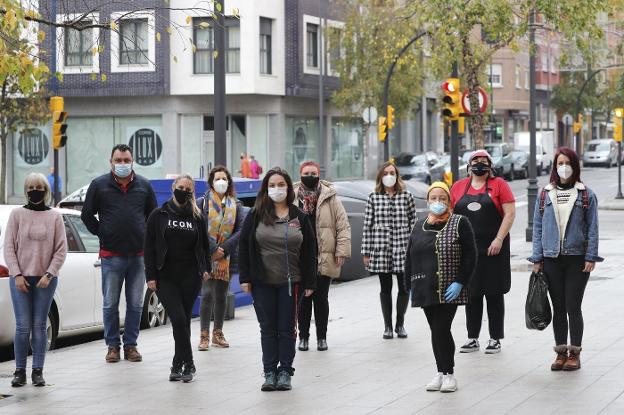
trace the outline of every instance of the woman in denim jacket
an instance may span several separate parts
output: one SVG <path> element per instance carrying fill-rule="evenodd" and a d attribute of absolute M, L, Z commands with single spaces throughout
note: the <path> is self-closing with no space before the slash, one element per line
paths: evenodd
<path fill-rule="evenodd" d="M 533 228 L 533 254 L 528 260 L 534 264 L 534 273 L 543 270 L 548 281 L 550 295 L 553 305 L 553 331 L 554 329 L 556 359 L 551 366 L 551 370 L 576 370 L 581 367 L 580 356 L 583 328 L 581 305 L 587 281 L 597 262 L 604 261 L 598 254 L 598 211 L 596 195 L 583 184 L 580 178 L 580 164 L 577 154 L 570 148 L 562 147 L 555 154 L 550 182 L 542 191 L 535 205 Z M 570 346 L 567 345 L 569 326 Z"/>

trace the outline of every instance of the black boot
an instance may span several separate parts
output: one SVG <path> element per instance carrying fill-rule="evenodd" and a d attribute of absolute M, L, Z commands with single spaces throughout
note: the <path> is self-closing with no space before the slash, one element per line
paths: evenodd
<path fill-rule="evenodd" d="M 407 338 L 408 336 L 406 331 L 404 327 L 404 318 L 408 305 L 409 299 L 409 295 L 398 295 L 396 303 L 397 311 L 396 323 L 395 330 L 399 338 Z"/>
<path fill-rule="evenodd" d="M 41 387 L 46 385 L 46 383 L 42 373 L 43 369 L 41 368 L 33 368 L 31 376 L 33 386 Z"/>
<path fill-rule="evenodd" d="M 16 369 L 14 373 L 14 376 L 11 383 L 12 387 L 20 387 L 26 385 L 27 382 L 26 377 L 26 370 L 24 369 Z"/>
<path fill-rule="evenodd" d="M 385 327 L 383 335 L 384 339 L 393 339 L 392 320 L 392 298 L 391 294 L 380 293 L 380 300 L 384 322 Z"/>
<path fill-rule="evenodd" d="M 184 367 L 181 378 L 179 379 L 181 380 L 185 383 L 189 383 L 189 382 L 193 381 L 195 373 L 196 373 L 196 369 L 193 361 L 189 361 L 184 363 Z"/>
<path fill-rule="evenodd" d="M 308 338 L 300 338 L 299 344 L 298 346 L 298 350 L 303 351 L 308 351 L 309 347 L 309 342 Z"/>
<path fill-rule="evenodd" d="M 170 381 L 179 381 L 182 379 L 183 373 L 183 364 L 180 362 L 173 362 L 170 373 L 169 378 Z"/>

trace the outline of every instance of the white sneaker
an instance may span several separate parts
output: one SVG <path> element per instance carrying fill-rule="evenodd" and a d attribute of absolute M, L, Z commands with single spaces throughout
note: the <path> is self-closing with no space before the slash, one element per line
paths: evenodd
<path fill-rule="evenodd" d="M 426 390 L 429 391 L 440 391 L 441 387 L 442 387 L 443 379 L 444 376 L 442 372 L 438 372 L 434 377 L 426 386 Z"/>
<path fill-rule="evenodd" d="M 455 392 L 457 389 L 457 382 L 453 374 L 446 374 L 448 375 L 443 375 L 443 379 L 440 391 L 444 393 Z"/>
<path fill-rule="evenodd" d="M 477 351 L 480 349 L 480 345 L 478 339 L 473 339 L 469 338 L 466 342 L 460 349 L 460 353 L 468 353 Z"/>

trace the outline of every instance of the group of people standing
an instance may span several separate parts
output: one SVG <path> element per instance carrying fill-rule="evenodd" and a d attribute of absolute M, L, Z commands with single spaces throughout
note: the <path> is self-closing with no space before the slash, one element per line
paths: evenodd
<path fill-rule="evenodd" d="M 199 351 L 228 346 L 223 330 L 230 276 L 238 270 L 242 290 L 251 294 L 260 328 L 264 378 L 261 391 L 290 390 L 299 327 L 299 351 L 309 351 L 310 323 L 314 311 L 317 351 L 328 350 L 329 287 L 351 255 L 351 230 L 347 215 L 331 183 L 321 179 L 321 167 L 315 162 L 302 163 L 296 184 L 286 171 L 276 166 L 265 174 L 253 208 L 248 213 L 237 199 L 232 178 L 226 167 L 218 166 L 209 173 L 207 193 L 196 200 L 195 181 L 187 174 L 174 179 L 171 197 L 159 208 L 150 181 L 134 173 L 132 148 L 119 144 L 112 149 L 110 161 L 111 171 L 93 180 L 88 189 L 81 216 L 88 230 L 99 237 L 101 247 L 104 336 L 108 349 L 105 359 L 110 363 L 121 361 L 121 344 L 125 361 L 142 362 L 137 346 L 145 284 L 160 296 L 171 322 L 176 347 L 168 380 L 190 382 L 196 374 L 191 341 L 191 315 L 194 303 L 201 292 Z M 429 325 L 437 372 L 425 389 L 452 393 L 458 388 L 454 373 L 455 343 L 450 329 L 459 305 L 466 305 L 467 338 L 460 352 L 478 351 L 484 299 L 487 305 L 490 339 L 484 353 L 500 353 L 504 330 L 504 297 L 511 285 L 509 232 L 515 218 L 515 199 L 506 181 L 493 175 L 492 160 L 487 151 L 475 151 L 468 162 L 469 177 L 454 184 L 452 188 L 438 181 L 427 189 L 428 216 L 417 218 L 414 200 L 393 163 L 385 163 L 378 172 L 374 191 L 369 195 L 365 209 L 361 252 L 366 269 L 379 278 L 384 339 L 408 338 L 404 318 L 411 299 L 411 307 L 422 307 Z M 564 147 L 557 151 L 550 180 L 535 206 L 532 257 L 535 271 L 545 271 L 553 304 L 556 359 L 551 370 L 579 370 L 583 325 L 581 304 L 589 274 L 602 258 L 598 256 L 598 228 L 596 195 L 580 180 L 580 163 L 575 152 Z M 61 213 L 49 208 L 50 187 L 44 175 L 33 173 L 26 178 L 24 189 L 28 204 L 12 211 L 5 233 L 5 258 L 11 277 L 10 285 L 16 320 L 15 348 L 16 370 L 11 385 L 20 387 L 26 383 L 26 357 L 32 332 L 33 385 L 44 386 L 43 369 L 46 346 L 45 324 L 68 247 Z M 123 285 L 127 304 L 122 338 L 118 306 Z M 394 274 L 398 289 L 394 325 L 392 291 Z M 210 336 L 210 322 L 214 318 L 214 328 Z"/>

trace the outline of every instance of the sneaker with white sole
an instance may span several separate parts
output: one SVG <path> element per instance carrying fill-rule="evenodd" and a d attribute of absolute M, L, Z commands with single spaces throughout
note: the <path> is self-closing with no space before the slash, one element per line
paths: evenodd
<path fill-rule="evenodd" d="M 434 377 L 426 386 L 426 390 L 429 391 L 440 391 L 443 381 L 443 376 L 444 376 L 442 372 L 438 372 Z"/>
<path fill-rule="evenodd" d="M 453 374 L 446 374 L 448 375 L 443 375 L 442 386 L 441 384 L 440 392 L 446 393 L 455 392 L 457 389 L 457 381 L 454 376 Z"/>
<path fill-rule="evenodd" d="M 477 351 L 480 349 L 480 345 L 478 339 L 468 339 L 464 345 L 460 348 L 460 353 L 468 353 Z"/>
<path fill-rule="evenodd" d="M 486 354 L 492 354 L 499 353 L 501 350 L 501 344 L 499 340 L 490 339 L 486 348 L 485 351 Z"/>

